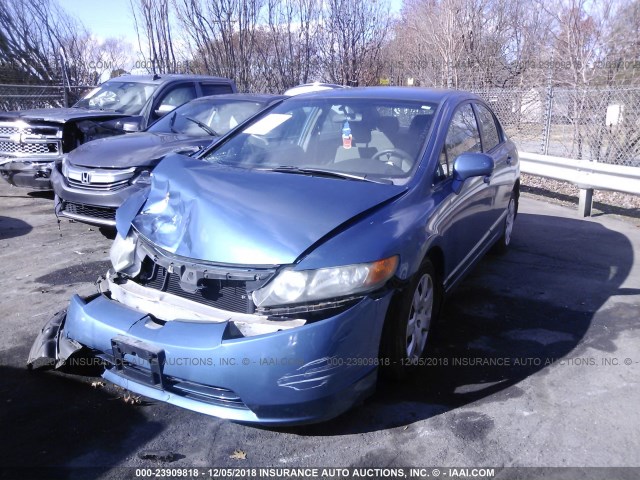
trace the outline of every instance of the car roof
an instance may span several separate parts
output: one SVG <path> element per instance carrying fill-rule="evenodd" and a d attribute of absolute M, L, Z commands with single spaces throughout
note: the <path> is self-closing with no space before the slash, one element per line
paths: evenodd
<path fill-rule="evenodd" d="M 355 98 L 388 100 L 411 101 L 441 103 L 445 101 L 460 101 L 466 99 L 480 99 L 475 95 L 468 92 L 450 89 L 437 89 L 418 87 L 396 87 L 383 86 L 379 87 L 362 87 L 339 89 L 329 89 L 294 97 L 286 101 L 302 101 L 312 99 L 328 98 L 329 99 L 338 98 L 342 99 Z"/>
<path fill-rule="evenodd" d="M 139 75 L 130 75 L 127 74 L 112 78 L 106 81 L 125 81 L 139 83 L 146 83 L 161 84 L 178 80 L 192 80 L 211 81 L 225 83 L 233 83 L 231 79 L 220 77 L 201 75 L 173 74 Z"/>
<path fill-rule="evenodd" d="M 280 99 L 289 98 L 285 95 L 265 94 L 259 94 L 241 93 L 239 94 L 223 94 L 200 97 L 192 100 L 188 103 L 201 102 L 205 102 L 215 100 L 222 100 L 245 101 L 255 102 L 267 104 Z"/>
<path fill-rule="evenodd" d="M 309 83 L 296 86 L 290 88 L 285 91 L 283 95 L 292 96 L 330 89 L 339 89 L 348 88 L 341 85 L 325 83 L 315 82 L 313 83 Z"/>

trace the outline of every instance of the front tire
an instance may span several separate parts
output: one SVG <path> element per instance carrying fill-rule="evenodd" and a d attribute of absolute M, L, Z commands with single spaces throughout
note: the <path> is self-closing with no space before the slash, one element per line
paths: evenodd
<path fill-rule="evenodd" d="M 434 267 L 430 259 L 425 259 L 420 269 L 414 276 L 407 287 L 392 300 L 386 317 L 381 346 L 381 355 L 382 363 L 385 367 L 382 372 L 384 376 L 393 380 L 404 380 L 413 366 L 419 365 L 427 347 L 439 310 L 441 298 L 441 287 Z"/>

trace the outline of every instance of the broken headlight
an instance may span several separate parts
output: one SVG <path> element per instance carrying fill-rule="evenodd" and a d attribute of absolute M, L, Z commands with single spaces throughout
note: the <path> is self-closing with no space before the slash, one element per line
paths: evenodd
<path fill-rule="evenodd" d="M 124 273 L 130 276 L 135 276 L 139 272 L 141 264 L 136 258 L 137 234 L 131 233 L 125 239 L 118 233 L 110 250 L 110 259 L 113 267 L 116 272 Z"/>
<path fill-rule="evenodd" d="M 131 180 L 131 183 L 135 185 L 144 186 L 151 185 L 151 172 L 148 170 L 141 170 L 138 175 Z"/>
<path fill-rule="evenodd" d="M 266 307 L 318 301 L 339 297 L 343 297 L 376 290 L 382 286 L 395 274 L 398 263 L 398 257 L 394 256 L 374 262 L 313 270 L 296 271 L 291 268 L 284 269 L 271 281 L 264 287 L 251 293 L 256 307 Z"/>

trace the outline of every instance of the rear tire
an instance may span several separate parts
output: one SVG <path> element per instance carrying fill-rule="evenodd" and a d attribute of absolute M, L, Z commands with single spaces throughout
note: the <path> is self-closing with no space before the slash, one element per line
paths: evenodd
<path fill-rule="evenodd" d="M 383 376 L 392 380 L 404 380 L 411 372 L 415 371 L 425 353 L 439 311 L 441 300 L 441 287 L 434 267 L 430 259 L 425 259 L 421 267 L 404 289 L 395 296 L 389 307 L 383 330 L 380 352 Z"/>
<path fill-rule="evenodd" d="M 517 215 L 518 205 L 518 196 L 515 190 L 511 193 L 506 215 L 503 225 L 503 231 L 502 235 L 495 244 L 493 248 L 493 252 L 499 254 L 505 254 L 509 249 L 511 243 L 514 223 Z"/>

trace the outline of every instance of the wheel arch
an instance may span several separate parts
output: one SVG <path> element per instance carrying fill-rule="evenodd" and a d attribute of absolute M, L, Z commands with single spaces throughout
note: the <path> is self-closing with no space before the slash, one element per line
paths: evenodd
<path fill-rule="evenodd" d="M 441 282 L 444 280 L 445 268 L 445 259 L 443 250 L 437 245 L 431 247 L 427 252 L 424 259 L 429 259 L 433 265 L 439 281 Z"/>

